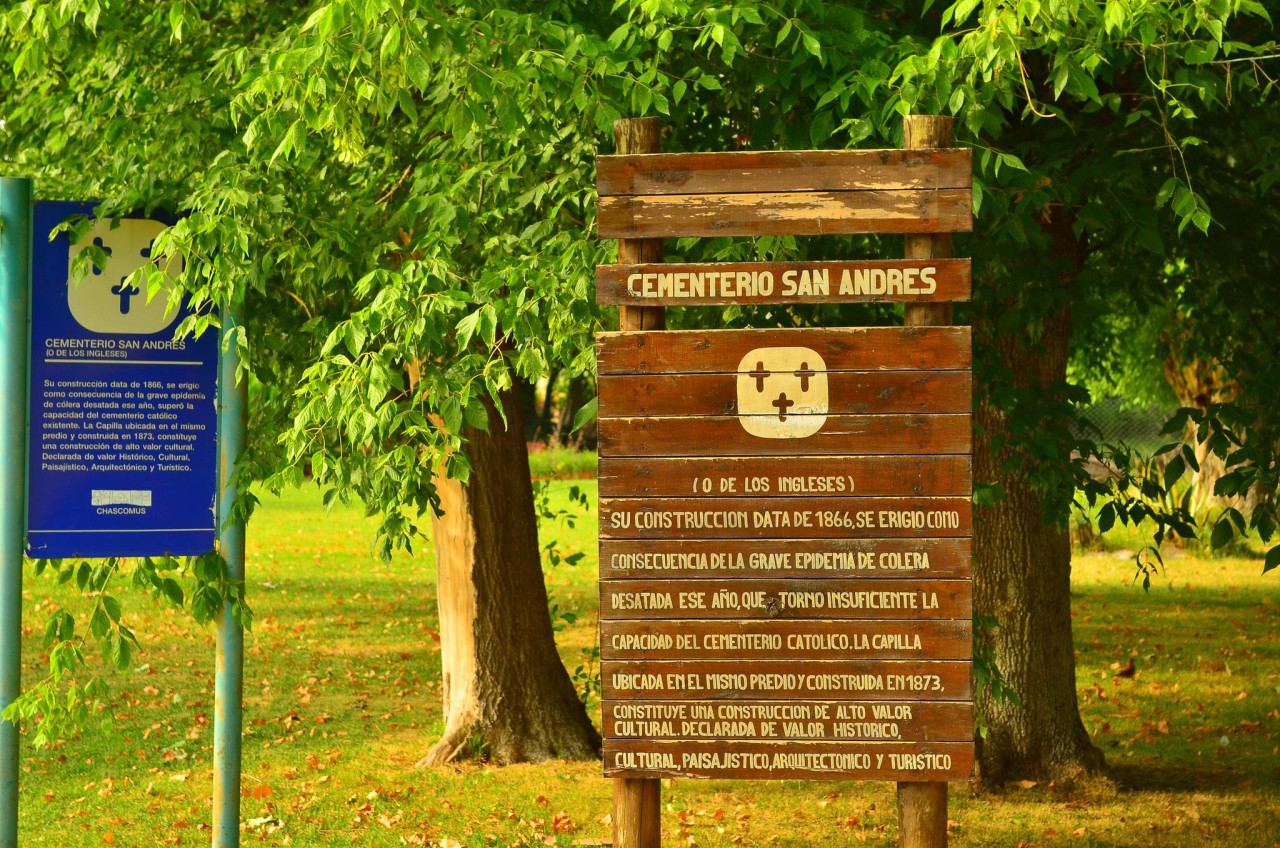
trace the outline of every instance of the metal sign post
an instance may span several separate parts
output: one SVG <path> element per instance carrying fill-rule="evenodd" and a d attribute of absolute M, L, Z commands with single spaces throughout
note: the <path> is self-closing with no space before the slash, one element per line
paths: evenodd
<path fill-rule="evenodd" d="M 0 711 L 6 708 L 20 695 L 21 645 L 21 601 L 25 519 L 27 392 L 29 316 L 28 297 L 31 268 L 33 184 L 28 178 L 0 178 L 0 400 L 0 614 Z M 17 724 L 5 721 L 0 722 L 0 848 L 17 847 L 19 756 L 19 736 Z"/>
<path fill-rule="evenodd" d="M 213 848 L 237 848 L 239 841 L 241 768 L 242 751 L 244 634 L 241 624 L 234 618 L 231 601 L 224 601 L 223 611 L 217 623 L 214 745 Z M 238 376 L 240 360 L 232 333 L 240 324 L 240 312 L 231 308 L 224 310 L 218 413 L 220 445 L 219 549 L 227 565 L 228 577 L 236 583 L 244 581 L 245 523 L 241 520 L 229 520 L 239 494 L 235 473 L 243 451 L 247 428 L 248 380 Z"/>

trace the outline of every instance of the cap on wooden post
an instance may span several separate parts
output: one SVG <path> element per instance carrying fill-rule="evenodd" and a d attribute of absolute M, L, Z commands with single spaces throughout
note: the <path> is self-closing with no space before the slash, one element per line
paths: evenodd
<path fill-rule="evenodd" d="M 658 153 L 661 145 L 661 119 L 657 117 L 616 120 L 613 127 L 618 154 Z M 661 239 L 620 239 L 618 263 L 623 264 L 657 263 L 663 260 L 663 244 Z M 654 330 L 665 329 L 665 312 L 663 308 L 620 306 L 620 330 Z"/>

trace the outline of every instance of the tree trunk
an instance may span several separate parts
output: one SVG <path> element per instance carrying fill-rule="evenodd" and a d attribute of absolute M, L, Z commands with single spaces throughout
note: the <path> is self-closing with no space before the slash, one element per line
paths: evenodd
<path fill-rule="evenodd" d="M 1030 485 L 1009 447 L 993 447 L 1009 435 L 1004 412 L 981 397 L 975 411 L 974 480 L 1001 485 L 1006 498 L 974 514 L 974 615 L 994 618 L 998 626 L 990 637 L 998 668 L 1020 703 L 995 700 L 987 692 L 978 703 L 989 729 L 979 746 L 979 777 L 992 785 L 1016 778 L 1061 778 L 1098 770 L 1104 765 L 1102 754 L 1091 742 L 1078 712 L 1070 603 L 1071 548 L 1066 526 L 1045 522 L 1041 496 Z M 1006 368 L 1020 388 L 1051 392 L 1065 383 L 1070 322 L 1069 310 L 1065 306 L 1026 332 L 998 335 L 994 328 L 999 308 L 975 322 L 975 337 L 995 350 L 997 367 Z M 1053 241 L 1052 256 L 1065 265 L 1059 283 L 1068 286 L 1082 263 L 1084 247 L 1072 232 L 1068 214 L 1059 214 L 1061 220 L 1044 224 Z"/>
<path fill-rule="evenodd" d="M 473 469 L 467 485 L 438 477 L 436 481 L 444 515 L 433 522 L 438 569 L 438 596 L 446 728 L 442 738 L 420 762 L 420 766 L 438 765 L 457 759 L 485 756 L 501 764 L 559 758 L 586 759 L 598 757 L 601 741 L 559 657 L 554 639 L 542 569 L 523 422 L 517 390 L 502 393 L 508 428 L 490 405 L 488 433 L 469 427 L 464 433 Z"/>
<path fill-rule="evenodd" d="M 570 378 L 560 412 L 558 427 L 558 443 L 563 446 L 570 446 L 575 440 L 573 433 L 574 421 L 579 411 L 585 403 L 586 378 L 576 375 Z"/>
<path fill-rule="evenodd" d="M 549 371 L 546 391 L 537 423 L 538 441 L 549 439 L 551 435 L 555 395 L 555 386 L 561 370 L 559 366 L 552 366 Z"/>

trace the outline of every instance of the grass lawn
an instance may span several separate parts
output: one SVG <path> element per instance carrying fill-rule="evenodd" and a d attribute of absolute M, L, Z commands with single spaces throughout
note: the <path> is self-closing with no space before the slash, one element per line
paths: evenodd
<path fill-rule="evenodd" d="M 306 491 L 263 502 L 249 531 L 248 585 L 257 618 L 247 649 L 243 817 L 245 844 L 312 846 L 600 845 L 609 835 L 610 788 L 597 763 L 555 763 L 504 768 L 471 765 L 423 772 L 413 766 L 442 728 L 433 558 L 427 549 L 384 566 L 369 555 L 370 523 L 355 509 L 324 513 L 317 493 Z M 1175 557 L 1147 595 L 1134 586 L 1122 551 L 1078 555 L 1073 586 L 1080 699 L 1085 723 L 1109 759 L 1113 779 L 1083 787 L 1011 786 L 1000 794 L 975 796 L 966 785 L 952 785 L 952 846 L 1280 846 L 1280 573 L 1262 577 L 1258 559 Z M 22 846 L 207 845 L 209 841 L 214 654 L 212 632 L 134 592 L 127 592 L 127 621 L 144 643 L 133 670 L 112 677 L 111 725 L 41 751 L 23 749 Z M 664 785 L 664 845 L 893 845 L 898 835 L 891 783 L 709 782 L 680 780 Z M 558 564 L 546 575 L 553 603 L 579 617 L 559 633 L 561 654 L 572 671 L 596 637 L 594 513 L 555 531 L 564 553 L 587 552 L 577 565 Z M 87 606 L 47 577 L 25 583 L 25 680 L 43 675 L 41 636 L 50 605 Z M 570 484 L 596 490 L 591 481 L 551 483 L 560 501 Z M 1132 658 L 1137 670 L 1132 679 L 1114 676 Z"/>

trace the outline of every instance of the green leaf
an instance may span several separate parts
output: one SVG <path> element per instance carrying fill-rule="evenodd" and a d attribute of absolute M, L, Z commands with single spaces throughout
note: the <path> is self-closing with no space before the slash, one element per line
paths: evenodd
<path fill-rule="evenodd" d="M 477 310 L 465 316 L 457 323 L 456 328 L 458 339 L 458 343 L 460 347 L 465 347 L 475 334 L 480 323 L 482 310 Z"/>
<path fill-rule="evenodd" d="M 1100 533 L 1106 533 L 1113 527 L 1116 519 L 1116 509 L 1113 503 L 1108 503 L 1103 506 L 1098 515 L 1098 528 Z"/>
<path fill-rule="evenodd" d="M 1230 521 L 1223 518 L 1218 521 L 1212 533 L 1210 542 L 1212 550 L 1216 550 L 1221 548 L 1230 542 L 1234 535 L 1234 529 Z"/>
<path fill-rule="evenodd" d="M 113 597 L 103 595 L 101 599 L 102 606 L 106 613 L 113 622 L 119 622 L 122 614 L 120 602 Z"/>
<path fill-rule="evenodd" d="M 1175 483 L 1182 477 L 1185 470 L 1185 463 L 1182 456 L 1180 455 L 1169 462 L 1164 471 L 1163 478 L 1164 484 L 1167 489 L 1172 488 Z"/>
<path fill-rule="evenodd" d="M 573 424 L 572 432 L 576 432 L 584 426 L 597 418 L 598 408 L 598 397 L 594 397 L 581 407 L 576 414 Z"/>
<path fill-rule="evenodd" d="M 1265 574 L 1277 568 L 1280 564 L 1280 544 L 1269 550 L 1266 555 L 1262 573 Z"/>
<path fill-rule="evenodd" d="M 172 578 L 164 578 L 161 585 L 162 590 L 165 596 L 175 605 L 181 607 L 184 602 L 184 593 L 182 588 L 178 582 Z"/>

